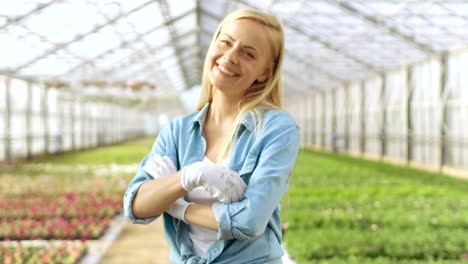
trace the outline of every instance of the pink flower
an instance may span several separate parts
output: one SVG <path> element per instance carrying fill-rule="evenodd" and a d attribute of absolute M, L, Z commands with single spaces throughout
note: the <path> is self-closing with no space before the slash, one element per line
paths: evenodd
<path fill-rule="evenodd" d="M 12 264 L 13 262 L 13 256 L 9 254 L 5 254 L 4 257 L 4 264 Z"/>
<path fill-rule="evenodd" d="M 46 254 L 42 256 L 42 260 L 44 263 L 48 263 L 50 260 L 50 256 L 47 254 Z"/>

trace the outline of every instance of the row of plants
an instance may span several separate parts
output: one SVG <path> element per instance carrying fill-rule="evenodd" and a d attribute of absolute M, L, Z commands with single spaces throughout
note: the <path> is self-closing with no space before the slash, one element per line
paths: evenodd
<path fill-rule="evenodd" d="M 325 259 L 321 259 L 311 260 L 304 263 L 311 264 L 393 264 L 397 263 L 412 264 L 460 264 L 465 262 L 458 260 L 447 260 L 427 259 L 422 261 L 420 260 L 410 260 L 406 259 L 404 260 L 388 258 L 382 257 L 370 258 L 351 256 L 346 258 L 338 257 L 329 258 Z"/>
<path fill-rule="evenodd" d="M 405 260 L 456 260 L 460 261 L 467 257 L 467 253 L 468 243 L 465 229 L 447 230 L 436 230 L 438 231 L 423 229 L 408 230 L 390 229 L 382 229 L 372 226 L 367 230 L 356 230 L 338 227 L 334 228 L 300 229 L 296 229 L 288 230 L 286 234 L 288 248 L 295 248 L 294 255 L 301 258 L 306 264 L 310 260 L 314 260 L 334 258 L 347 258 L 353 256 L 368 258 L 383 258 Z M 303 238 L 299 240 L 289 239 L 288 237 L 301 237 Z M 307 236 L 303 235 L 307 232 Z"/>
<path fill-rule="evenodd" d="M 7 164 L 0 166 L 0 241 L 0 263 L 60 263 L 73 264 L 79 262 L 88 250 L 93 250 L 94 243 L 87 243 L 86 240 L 99 239 L 104 233 L 111 223 L 112 218 L 122 210 L 122 197 L 128 183 L 133 176 L 138 166 L 137 162 L 150 150 L 153 139 L 144 139 L 113 146 L 78 152 L 46 156 L 27 163 Z M 35 245 L 38 239 L 41 246 Z"/>
<path fill-rule="evenodd" d="M 382 228 L 390 228 L 411 229 L 416 226 L 419 228 L 438 229 L 445 228 L 452 229 L 463 228 L 468 229 L 468 210 L 460 210 L 456 208 L 468 208 L 462 201 L 453 200 L 449 202 L 443 202 L 447 198 L 433 199 L 426 201 L 426 205 L 422 208 L 413 204 L 414 200 L 410 197 L 402 197 L 398 199 L 394 198 L 383 198 L 370 200 L 366 206 L 352 198 L 345 200 L 341 200 L 338 198 L 333 202 L 317 199 L 305 201 L 298 201 L 290 205 L 288 214 L 289 222 L 293 223 L 301 223 L 301 227 L 315 228 L 338 227 L 336 226 L 367 230 L 372 225 L 376 225 Z M 301 208 L 307 208 L 307 210 L 301 210 Z M 309 213 L 313 209 L 313 214 Z M 311 196 L 315 195 L 312 191 Z"/>
<path fill-rule="evenodd" d="M 348 263 L 468 263 L 468 181 L 452 178 L 443 174 L 432 173 L 375 162 L 360 160 L 345 156 L 335 155 L 307 150 L 302 150 L 299 154 L 295 169 L 290 179 L 290 187 L 288 197 L 283 205 L 282 218 L 288 227 L 284 234 L 284 239 L 288 251 L 298 263 L 327 263 L 331 264 Z"/>
<path fill-rule="evenodd" d="M 71 264 L 76 263 L 84 256 L 87 250 L 87 247 L 85 243 L 62 243 L 58 245 L 36 246 L 24 246 L 19 242 L 12 245 L 7 245 L 7 246 L 0 244 L 0 263 L 7 264 L 12 264 L 29 263 L 34 264 L 45 263 L 43 264 L 52 263 Z"/>
<path fill-rule="evenodd" d="M 44 218 L 21 218 L 4 220 L 0 219 L 0 239 L 13 240 L 35 240 L 64 239 L 68 240 L 73 239 L 78 239 L 82 240 L 99 238 L 107 228 L 111 222 L 112 218 L 108 216 L 102 217 L 98 217 L 90 216 L 92 217 L 62 218 L 64 217 Z"/>
<path fill-rule="evenodd" d="M 21 240 L 42 239 L 46 240 L 53 239 L 97 239 L 103 234 L 114 216 L 121 212 L 122 208 L 122 194 L 118 193 L 66 193 L 44 194 L 36 194 L 10 195 L 0 195 L 0 239 Z"/>
<path fill-rule="evenodd" d="M 40 194 L 8 195 L 0 195 L 0 219 L 19 218 L 27 217 L 37 219 L 58 216 L 66 218 L 72 218 L 86 216 L 93 216 L 100 217 L 113 216 L 119 213 L 122 207 L 122 195 L 119 193 L 73 193 Z"/>

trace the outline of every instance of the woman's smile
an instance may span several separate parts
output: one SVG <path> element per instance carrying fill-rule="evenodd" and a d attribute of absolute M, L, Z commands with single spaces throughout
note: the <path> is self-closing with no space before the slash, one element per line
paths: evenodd
<path fill-rule="evenodd" d="M 217 64 L 217 68 L 221 73 L 225 73 L 224 74 L 229 76 L 230 77 L 235 77 L 239 75 L 237 74 L 231 70 L 224 66 L 220 64 Z"/>

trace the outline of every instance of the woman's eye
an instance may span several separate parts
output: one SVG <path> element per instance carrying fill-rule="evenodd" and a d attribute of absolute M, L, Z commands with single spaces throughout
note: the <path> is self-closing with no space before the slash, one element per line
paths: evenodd
<path fill-rule="evenodd" d="M 252 58 L 253 60 L 254 56 L 251 52 L 246 52 L 248 51 L 244 52 L 244 54 L 250 58 Z"/>

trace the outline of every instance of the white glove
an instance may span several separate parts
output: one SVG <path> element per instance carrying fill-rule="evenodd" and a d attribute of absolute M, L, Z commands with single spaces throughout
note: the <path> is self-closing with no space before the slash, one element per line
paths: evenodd
<path fill-rule="evenodd" d="M 162 157 L 157 155 L 153 155 L 153 156 L 149 158 L 143 167 L 143 170 L 149 174 L 152 178 L 156 179 L 161 177 L 162 176 L 167 176 L 173 174 L 177 172 L 176 168 L 172 161 L 168 156 L 164 156 Z"/>
<path fill-rule="evenodd" d="M 161 177 L 170 175 L 176 173 L 177 171 L 172 161 L 169 157 L 165 156 L 162 157 L 157 155 L 154 155 L 147 161 L 143 168 L 150 176 L 156 179 Z M 185 222 L 185 213 L 188 206 L 194 203 L 189 203 L 182 197 L 179 198 L 165 211 L 175 218 L 179 219 Z"/>
<path fill-rule="evenodd" d="M 189 205 L 193 204 L 186 201 L 185 201 L 183 197 L 181 197 L 175 201 L 166 211 L 169 214 L 175 218 L 179 219 L 187 223 L 187 222 L 185 219 L 185 213 Z"/>
<path fill-rule="evenodd" d="M 209 162 L 197 162 L 183 168 L 181 174 L 181 185 L 188 192 L 197 187 L 202 186 L 209 192 L 211 196 L 216 198 L 221 202 L 227 204 L 241 200 L 244 196 L 247 186 L 244 181 L 240 178 L 239 174 L 223 166 L 214 164 Z"/>

